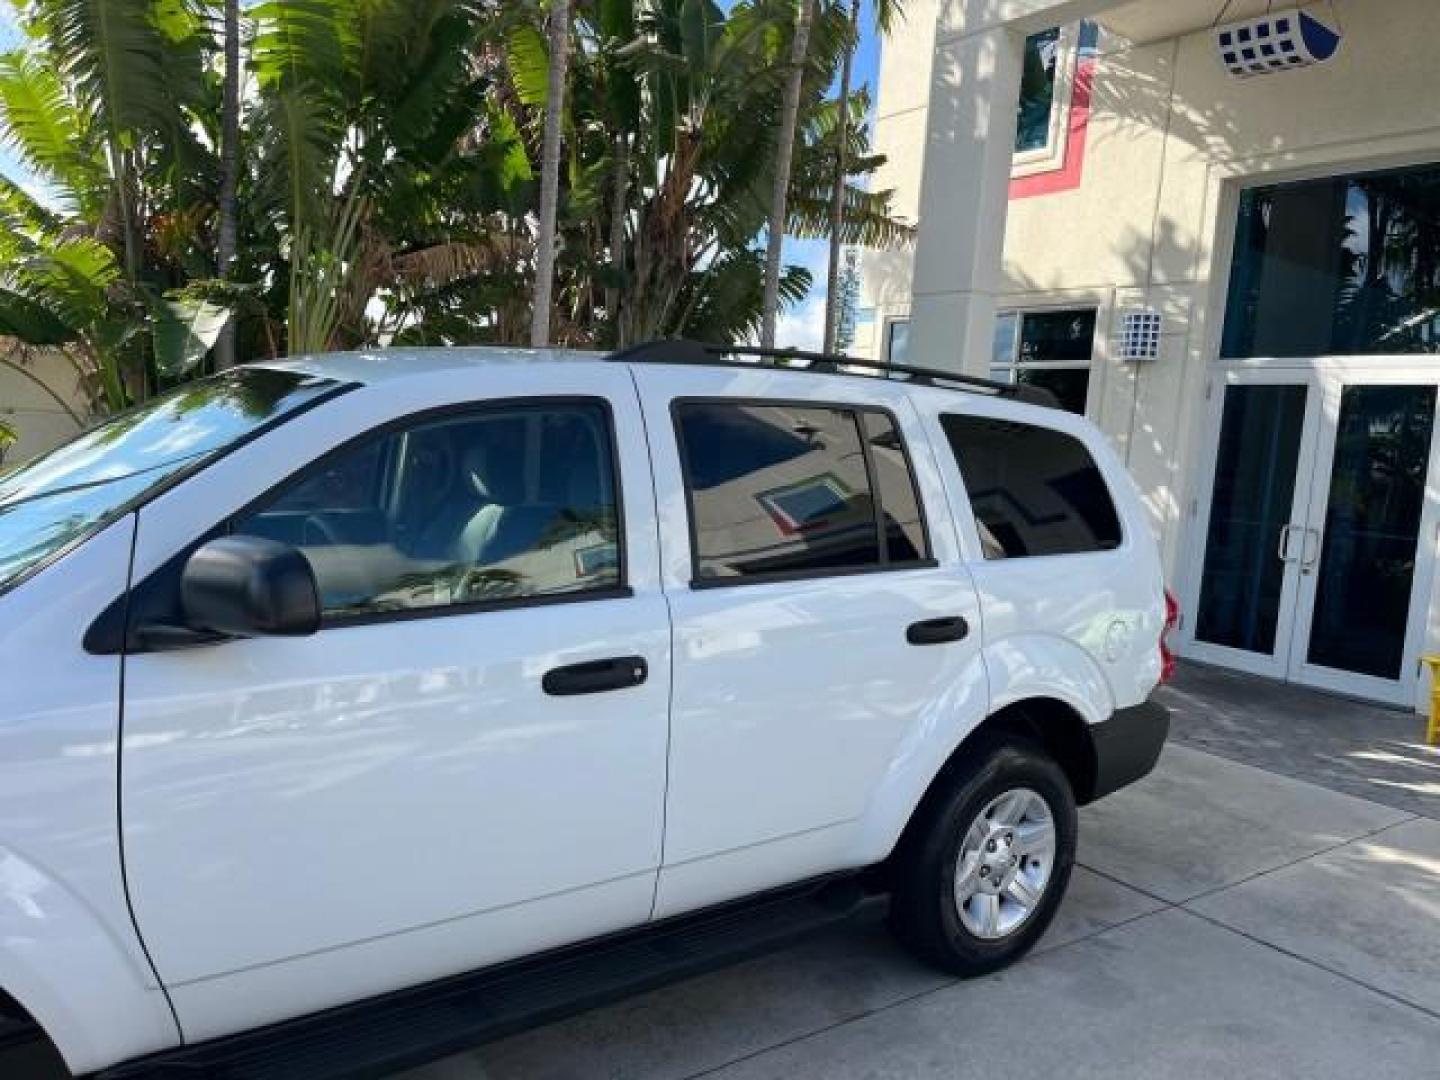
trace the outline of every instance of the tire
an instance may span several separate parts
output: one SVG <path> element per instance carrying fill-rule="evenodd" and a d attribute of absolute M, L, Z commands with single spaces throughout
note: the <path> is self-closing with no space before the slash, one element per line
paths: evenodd
<path fill-rule="evenodd" d="M 892 869 L 891 928 L 897 939 L 926 963 L 963 978 L 987 974 L 1010 964 L 1028 951 L 1049 926 L 1066 889 L 1075 858 L 1077 823 L 1075 797 L 1063 770 L 1035 744 L 1018 739 L 988 740 L 964 754 L 972 759 L 951 770 L 927 796 L 896 851 Z M 1046 848 L 1046 815 L 1052 844 Z"/>

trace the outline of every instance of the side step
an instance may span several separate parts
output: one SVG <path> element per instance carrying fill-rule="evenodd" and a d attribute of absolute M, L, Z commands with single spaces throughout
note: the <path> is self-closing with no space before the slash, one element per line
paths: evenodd
<path fill-rule="evenodd" d="M 106 1070 L 97 1080 L 360 1080 L 383 1077 L 520 1031 L 773 950 L 849 917 L 866 895 L 857 879 L 847 877 L 812 883 L 474 973 L 399 992 L 246 1033 L 157 1054 Z"/>

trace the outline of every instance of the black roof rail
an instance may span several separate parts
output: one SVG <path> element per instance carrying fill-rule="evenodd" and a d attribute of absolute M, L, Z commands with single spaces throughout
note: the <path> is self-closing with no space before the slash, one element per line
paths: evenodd
<path fill-rule="evenodd" d="M 841 355 L 786 348 L 765 348 L 756 346 L 710 344 L 687 339 L 659 339 L 635 345 L 611 354 L 608 359 L 615 362 L 686 364 L 743 368 L 759 366 L 812 373 L 869 375 L 889 379 L 899 376 L 905 381 L 930 386 L 978 390 L 1046 407 L 1059 407 L 1058 399 L 1049 391 L 1039 387 L 1008 383 L 936 369 L 900 364 L 884 363 Z M 803 365 L 788 364 L 781 361 L 802 361 Z"/>

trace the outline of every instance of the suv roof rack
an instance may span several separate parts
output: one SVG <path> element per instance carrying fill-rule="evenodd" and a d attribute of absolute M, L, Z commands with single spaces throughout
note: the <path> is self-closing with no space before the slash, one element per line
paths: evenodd
<path fill-rule="evenodd" d="M 765 348 L 756 346 L 710 344 L 687 339 L 658 339 L 619 350 L 608 357 L 610 361 L 636 363 L 664 363 L 747 368 L 756 367 L 824 374 L 849 374 L 887 379 L 903 377 L 903 381 L 942 388 L 977 390 L 1056 409 L 1060 405 L 1054 394 L 1043 388 L 1003 382 L 913 365 L 884 363 L 841 355 L 786 348 Z M 782 361 L 803 361 L 803 367 Z"/>

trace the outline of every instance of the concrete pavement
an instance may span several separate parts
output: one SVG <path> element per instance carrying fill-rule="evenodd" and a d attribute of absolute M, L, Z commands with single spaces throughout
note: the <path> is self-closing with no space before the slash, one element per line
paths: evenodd
<path fill-rule="evenodd" d="M 1081 867 L 1057 922 L 1034 955 L 1010 970 L 978 981 L 955 982 L 918 966 L 889 942 L 876 912 L 804 945 L 562 1022 L 406 1074 L 403 1080 L 667 1080 L 705 1076 L 720 1080 L 1046 1077 L 1245 1078 L 1440 1077 L 1440 823 L 1177 745 L 1169 747 L 1154 777 L 1083 812 Z"/>

